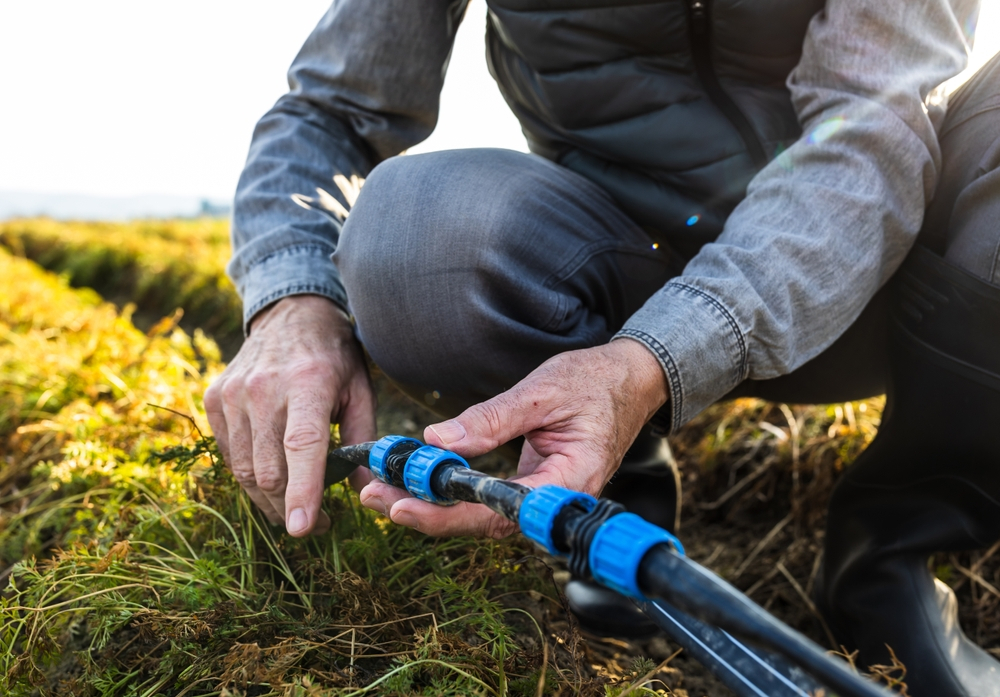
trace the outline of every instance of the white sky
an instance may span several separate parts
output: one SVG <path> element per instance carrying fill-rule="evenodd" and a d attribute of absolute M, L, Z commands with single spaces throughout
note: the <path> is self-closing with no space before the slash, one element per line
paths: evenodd
<path fill-rule="evenodd" d="M 243 163 L 254 123 L 286 89 L 285 70 L 330 0 L 177 0 L 167 3 L 135 0 L 7 0 L 0 2 L 0 190 L 73 193 L 112 196 L 146 194 L 191 195 L 230 199 Z M 491 146 L 526 149 L 517 124 L 507 109 L 484 65 L 485 0 L 474 0 L 459 34 L 442 98 L 442 110 L 437 131 L 415 151 L 474 146 Z M 1000 47 L 1000 0 L 985 0 L 974 62 L 980 63 Z"/>

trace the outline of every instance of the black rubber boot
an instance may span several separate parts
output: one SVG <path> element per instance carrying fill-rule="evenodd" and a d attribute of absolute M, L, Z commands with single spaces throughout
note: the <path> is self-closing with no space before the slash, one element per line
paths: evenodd
<path fill-rule="evenodd" d="M 665 438 L 652 435 L 651 429 L 647 425 L 626 454 L 618 471 L 602 492 L 602 496 L 623 504 L 628 510 L 665 529 L 675 533 L 679 522 L 680 504 L 680 481 L 677 467 Z M 571 609 L 583 628 L 598 635 L 631 638 L 647 637 L 659 632 L 658 627 L 641 612 L 630 600 L 611 590 L 590 582 L 572 580 L 567 585 L 565 591 Z"/>
<path fill-rule="evenodd" d="M 967 639 L 958 624 L 956 596 L 927 569 L 931 553 L 986 548 L 1000 537 L 1000 442 L 996 430 L 1000 421 L 1000 289 L 960 270 L 922 247 L 916 248 L 899 273 L 890 347 L 891 365 L 886 407 L 877 437 L 837 485 L 830 502 L 823 573 L 816 597 L 835 638 L 850 650 L 859 649 L 858 665 L 890 664 L 889 645 L 906 668 L 906 682 L 913 697 L 973 696 L 1000 697 L 1000 663 Z"/>

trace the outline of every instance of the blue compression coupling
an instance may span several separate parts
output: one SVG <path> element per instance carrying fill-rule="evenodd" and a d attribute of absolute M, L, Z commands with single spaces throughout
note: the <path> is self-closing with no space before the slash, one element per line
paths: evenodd
<path fill-rule="evenodd" d="M 428 445 L 424 445 L 409 456 L 405 466 L 403 477 L 406 490 L 415 497 L 425 501 L 441 505 L 449 505 L 455 503 L 453 500 L 435 495 L 432 490 L 431 479 L 436 468 L 447 462 L 454 462 L 466 468 L 471 466 L 460 456 L 452 452 Z"/>
<path fill-rule="evenodd" d="M 565 553 L 556 548 L 552 539 L 552 530 L 555 519 L 565 506 L 578 503 L 588 512 L 594 508 L 597 503 L 595 498 L 587 494 L 552 485 L 544 485 L 529 492 L 523 500 L 520 508 L 518 521 L 523 534 L 555 556 L 565 556 Z"/>
<path fill-rule="evenodd" d="M 669 532 L 644 520 L 634 513 L 621 513 L 612 517 L 602 524 L 595 534 L 589 550 L 589 563 L 592 576 L 596 581 L 629 597 L 646 600 L 638 587 L 637 576 L 640 564 L 646 553 L 655 546 L 664 543 L 670 544 L 679 554 L 684 555 L 684 550 L 679 540 Z"/>
<path fill-rule="evenodd" d="M 385 470 L 386 458 L 390 451 L 396 446 L 402 443 L 407 442 L 414 443 L 418 447 L 423 445 L 420 441 L 408 437 L 396 435 L 389 435 L 378 440 L 372 448 L 369 454 L 369 467 L 372 473 L 380 480 L 387 483 L 391 483 Z"/>

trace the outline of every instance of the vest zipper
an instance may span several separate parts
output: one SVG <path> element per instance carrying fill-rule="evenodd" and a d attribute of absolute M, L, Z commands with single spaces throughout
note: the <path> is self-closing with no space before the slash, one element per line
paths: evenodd
<path fill-rule="evenodd" d="M 711 59 L 711 43 L 709 13 L 709 0 L 689 0 L 689 17 L 692 51 L 697 74 L 712 103 L 719 108 L 739 133 L 757 170 L 762 169 L 768 162 L 762 143 L 747 118 L 727 93 L 722 88 L 715 73 Z"/>

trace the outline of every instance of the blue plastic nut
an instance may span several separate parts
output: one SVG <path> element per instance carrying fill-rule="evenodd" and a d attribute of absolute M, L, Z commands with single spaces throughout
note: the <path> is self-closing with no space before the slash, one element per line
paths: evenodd
<path fill-rule="evenodd" d="M 631 513 L 620 513 L 607 520 L 595 533 L 589 552 L 590 572 L 596 581 L 629 597 L 646 600 L 637 585 L 637 575 L 640 564 L 647 552 L 656 545 L 666 543 L 672 545 L 679 554 L 684 554 L 683 547 L 677 538 L 667 531 L 654 525 Z"/>
<path fill-rule="evenodd" d="M 425 501 L 441 505 L 449 505 L 456 502 L 444 497 L 436 496 L 432 491 L 431 478 L 436 468 L 446 462 L 455 462 L 469 469 L 469 465 L 461 456 L 434 446 L 425 445 L 410 455 L 405 465 L 403 478 L 406 490 L 415 497 Z"/>
<path fill-rule="evenodd" d="M 552 529 L 555 519 L 565 506 L 575 503 L 581 504 L 586 511 L 591 511 L 598 502 L 595 498 L 587 494 L 552 485 L 544 485 L 530 491 L 524 498 L 519 511 L 519 525 L 523 534 L 555 556 L 565 556 L 564 552 L 559 551 L 554 545 L 552 539 Z"/>
<path fill-rule="evenodd" d="M 391 483 L 385 471 L 385 463 L 386 457 L 393 448 L 397 445 L 404 442 L 410 442 L 415 444 L 419 447 L 423 444 L 415 439 L 397 435 L 389 435 L 378 440 L 372 448 L 369 454 L 369 467 L 372 473 L 380 480 L 387 483 Z"/>

